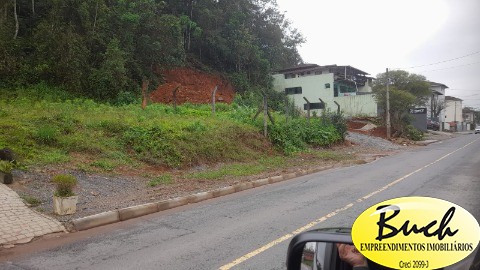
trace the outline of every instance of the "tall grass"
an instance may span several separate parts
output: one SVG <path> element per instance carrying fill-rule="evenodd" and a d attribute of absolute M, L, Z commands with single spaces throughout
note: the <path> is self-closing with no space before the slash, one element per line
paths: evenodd
<path fill-rule="evenodd" d="M 138 104 L 115 106 L 82 99 L 60 99 L 48 98 L 43 100 L 36 97 L 30 99 L 23 94 L 4 90 L 0 92 L 0 112 L 0 148 L 9 147 L 15 151 L 24 165 L 75 162 L 79 155 L 88 160 L 86 166 L 84 160 L 78 162 L 82 169 L 98 169 L 110 171 L 119 166 L 123 166 L 143 164 L 170 167 L 183 167 L 202 163 L 251 160 L 269 151 L 270 146 L 267 140 L 260 135 L 256 127 L 243 121 L 227 120 L 234 109 L 226 104 L 218 106 L 217 117 L 211 117 L 210 106 L 186 104 L 178 107 L 175 112 L 171 106 L 158 104 L 149 105 L 144 111 Z"/>
<path fill-rule="evenodd" d="M 212 117 L 210 105 L 198 105 L 186 104 L 178 106 L 175 111 L 171 105 L 151 104 L 144 111 L 139 104 L 111 105 L 74 97 L 61 91 L 61 89 L 39 85 L 28 89 L 0 89 L 0 148 L 8 147 L 14 150 L 24 166 L 69 163 L 87 171 L 113 171 L 119 167 L 137 167 L 142 165 L 152 165 L 170 168 L 178 168 L 196 165 L 223 162 L 239 162 L 257 160 L 274 152 L 272 144 L 283 153 L 290 153 L 306 149 L 308 145 L 321 146 L 328 146 L 344 138 L 333 122 L 327 122 L 323 119 L 313 119 L 309 125 L 303 118 L 286 121 L 282 115 L 272 112 L 276 125 L 269 125 L 269 138 L 265 138 L 261 135 L 263 126 L 262 119 L 252 120 L 257 109 L 239 105 L 218 104 L 215 116 Z"/>

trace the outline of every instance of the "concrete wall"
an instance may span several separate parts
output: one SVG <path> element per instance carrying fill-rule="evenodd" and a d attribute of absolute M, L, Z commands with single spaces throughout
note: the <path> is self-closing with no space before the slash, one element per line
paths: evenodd
<path fill-rule="evenodd" d="M 279 92 L 285 92 L 285 88 L 296 87 L 302 87 L 302 94 L 287 95 L 294 101 L 295 106 L 296 106 L 306 113 L 307 112 L 303 110 L 306 103 L 303 97 L 305 97 L 312 103 L 318 103 L 320 97 L 326 104 L 326 108 L 332 110 L 336 110 L 337 106 L 333 103 L 334 77 L 332 73 L 328 74 L 313 75 L 293 78 L 285 79 L 284 74 L 277 74 L 273 75 L 274 81 L 274 89 Z M 323 111 L 320 109 L 316 110 L 311 110 L 311 112 L 315 111 L 319 114 Z M 326 88 L 326 84 L 330 84 L 330 88 Z"/>
<path fill-rule="evenodd" d="M 443 118 L 445 123 L 444 128 L 445 126 L 445 130 L 458 131 L 462 131 L 463 127 L 462 103 L 462 101 L 446 100 L 445 117 Z"/>
<path fill-rule="evenodd" d="M 377 104 L 372 94 L 368 94 L 366 95 L 347 96 L 341 97 L 335 97 L 334 99 L 340 106 L 342 112 L 347 116 L 368 116 L 377 117 Z"/>
<path fill-rule="evenodd" d="M 446 100 L 445 116 L 443 121 L 446 122 L 463 122 L 462 111 L 462 102 L 460 101 Z"/>
<path fill-rule="evenodd" d="M 365 86 L 358 87 L 358 92 L 365 93 L 371 93 L 372 91 L 372 85 L 373 83 L 372 79 L 368 78 L 366 83 Z"/>

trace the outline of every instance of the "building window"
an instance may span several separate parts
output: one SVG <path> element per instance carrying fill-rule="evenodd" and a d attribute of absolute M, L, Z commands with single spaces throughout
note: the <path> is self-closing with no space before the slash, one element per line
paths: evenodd
<path fill-rule="evenodd" d="M 324 103 L 319 102 L 317 103 L 310 103 L 310 109 L 323 109 L 325 108 Z M 304 104 L 304 110 L 308 110 L 308 104 Z"/>
<path fill-rule="evenodd" d="M 326 83 L 325 86 L 326 89 L 329 89 L 330 87 L 330 83 Z"/>
<path fill-rule="evenodd" d="M 298 94 L 302 94 L 302 87 L 292 87 L 290 88 L 285 88 L 285 94 L 289 95 Z"/>

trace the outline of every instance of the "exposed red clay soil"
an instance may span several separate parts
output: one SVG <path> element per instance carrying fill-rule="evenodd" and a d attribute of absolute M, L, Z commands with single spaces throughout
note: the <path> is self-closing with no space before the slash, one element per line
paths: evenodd
<path fill-rule="evenodd" d="M 368 130 L 359 130 L 363 127 L 369 123 L 371 123 L 366 119 L 355 119 L 355 118 L 347 121 L 347 123 L 348 131 L 353 132 L 359 133 L 363 134 L 382 138 L 386 139 L 387 137 L 387 132 L 386 127 L 379 126 L 375 128 Z"/>
<path fill-rule="evenodd" d="M 150 95 L 150 101 L 157 103 L 173 104 L 174 100 L 173 91 L 178 87 L 176 95 L 177 97 L 177 104 L 189 103 L 196 104 L 207 104 L 211 102 L 211 95 L 214 88 L 218 85 L 218 88 L 216 94 L 216 101 L 230 104 L 232 103 L 236 92 L 230 82 L 220 76 L 221 75 L 210 74 L 189 68 L 178 68 L 161 72 L 164 77 L 165 83 L 161 85 L 154 91 Z"/>

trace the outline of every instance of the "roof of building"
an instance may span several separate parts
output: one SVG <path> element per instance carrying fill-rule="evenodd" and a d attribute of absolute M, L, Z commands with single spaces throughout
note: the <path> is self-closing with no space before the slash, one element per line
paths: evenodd
<path fill-rule="evenodd" d="M 333 70 L 332 73 L 344 73 L 346 69 L 348 73 L 360 74 L 361 75 L 371 75 L 368 73 L 353 67 L 349 65 L 344 66 L 330 65 L 320 66 L 316 64 L 302 64 L 297 66 L 279 70 L 276 71 L 277 75 L 279 73 L 283 74 L 287 73 L 305 71 L 324 69 L 329 69 Z"/>
<path fill-rule="evenodd" d="M 429 81 L 430 85 L 433 86 L 440 86 L 446 88 L 450 88 L 444 84 L 440 83 L 436 83 L 436 82 Z"/>
<path fill-rule="evenodd" d="M 316 64 L 312 64 L 304 63 L 306 64 L 301 64 L 296 66 L 283 69 L 277 70 L 276 73 L 286 73 L 296 71 L 311 69 L 314 69 L 320 67 L 320 66 Z"/>
<path fill-rule="evenodd" d="M 458 101 L 462 101 L 464 100 L 454 97 L 450 96 L 446 96 L 445 99 L 445 100 Z"/>

